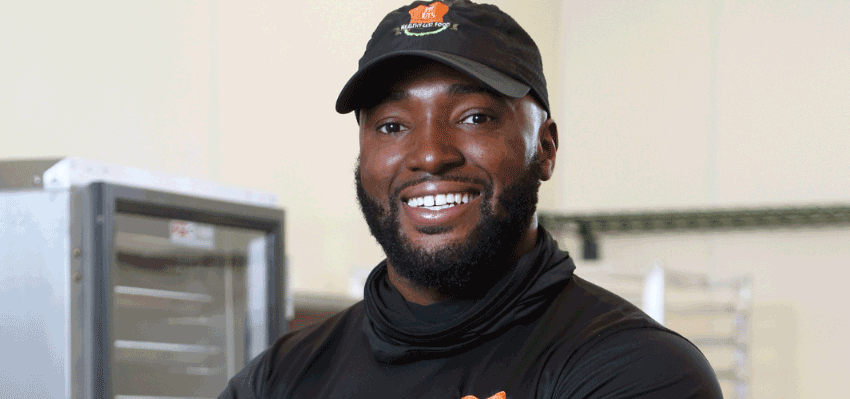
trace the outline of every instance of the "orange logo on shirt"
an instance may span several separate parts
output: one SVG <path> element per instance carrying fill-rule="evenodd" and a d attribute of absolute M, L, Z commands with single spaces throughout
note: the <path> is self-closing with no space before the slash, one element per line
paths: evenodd
<path fill-rule="evenodd" d="M 503 391 L 494 395 L 486 399 L 506 399 L 506 393 Z M 461 398 L 464 399 L 478 399 L 478 398 L 472 395 L 468 395 Z"/>
<path fill-rule="evenodd" d="M 411 16 L 410 24 L 440 23 L 443 23 L 443 16 L 448 12 L 449 8 L 448 6 L 438 1 L 427 6 L 420 5 L 408 11 Z"/>

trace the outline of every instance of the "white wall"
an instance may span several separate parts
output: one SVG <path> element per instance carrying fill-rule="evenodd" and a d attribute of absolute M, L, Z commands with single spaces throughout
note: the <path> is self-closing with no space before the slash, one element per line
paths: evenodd
<path fill-rule="evenodd" d="M 847 201 L 850 189 L 841 182 L 850 179 L 846 150 L 850 147 L 850 59 L 848 29 L 850 4 L 843 1 L 818 1 L 806 2 L 717 0 L 713 1 L 625 1 L 568 2 L 563 11 L 562 86 L 566 118 L 561 120 L 565 172 L 559 206 L 577 209 L 687 207 L 698 205 L 768 205 Z"/>
<path fill-rule="evenodd" d="M 568 1 L 562 9 L 561 88 L 567 119 L 561 119 L 561 192 L 553 209 L 568 212 L 681 209 L 711 207 L 803 206 L 850 202 L 850 87 L 850 3 L 843 1 L 670 1 Z M 608 234 L 600 237 L 601 260 L 579 262 L 579 272 L 604 265 L 637 272 L 653 259 L 662 258 L 670 268 L 708 273 L 719 278 L 751 273 L 755 281 L 753 327 L 753 398 L 840 398 L 850 389 L 845 366 L 850 347 L 842 338 L 850 335 L 850 317 L 845 305 L 850 297 L 844 288 L 850 264 L 850 226 L 704 233 Z M 573 236 L 566 245 L 574 250 L 579 245 Z"/>
<path fill-rule="evenodd" d="M 209 7 L 206 2 L 147 2 L 43 1 L 39 2 L 8 2 L 0 15 L 0 110 L 0 158 L 31 158 L 71 155 L 197 177 L 214 178 L 216 151 L 210 90 L 215 80 L 210 61 L 210 28 Z"/>
<path fill-rule="evenodd" d="M 385 0 L 354 4 L 324 0 L 308 2 L 246 1 L 17 2 L 6 6 L 0 16 L 0 158 L 33 158 L 68 154 L 276 192 L 287 213 L 287 246 L 295 291 L 344 295 L 350 271 L 372 267 L 383 257 L 356 209 L 352 175 L 358 144 L 353 115 L 338 116 L 332 109 L 338 91 L 352 73 L 374 26 L 386 12 L 402 3 Z M 541 47 L 561 143 L 555 178 L 543 186 L 541 208 L 563 212 L 848 202 L 850 93 L 850 4 L 845 1 L 548 1 L 493 0 L 526 27 Z M 843 283 L 849 261 L 847 228 L 794 231 L 602 237 L 602 261 L 580 263 L 580 269 L 607 263 L 620 268 L 637 268 L 659 256 L 671 267 L 724 275 L 753 273 L 756 285 L 754 398 L 841 397 L 850 387 L 842 361 L 850 356 L 850 347 L 839 339 L 850 335 Z"/>

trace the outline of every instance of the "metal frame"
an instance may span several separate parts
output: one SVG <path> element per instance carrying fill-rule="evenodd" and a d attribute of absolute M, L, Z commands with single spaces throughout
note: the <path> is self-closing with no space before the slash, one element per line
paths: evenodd
<path fill-rule="evenodd" d="M 267 267 L 267 336 L 269 345 L 287 331 L 284 314 L 284 298 L 283 232 L 284 214 L 282 210 L 256 206 L 243 205 L 107 183 L 91 183 L 85 192 L 84 237 L 93 237 L 92 242 L 86 243 L 86 253 L 90 255 L 85 263 L 83 277 L 86 309 L 91 309 L 91 314 L 83 315 L 84 345 L 91 348 L 84 353 L 86 362 L 91 365 L 91 374 L 84 377 L 88 383 L 85 397 L 105 399 L 110 391 L 107 362 L 111 358 L 110 333 L 107 322 L 112 306 L 109 290 L 111 280 L 111 261 L 113 257 L 114 215 L 119 212 L 140 215 L 187 220 L 204 223 L 261 230 L 266 232 L 268 269 Z"/>
<path fill-rule="evenodd" d="M 850 225 L 850 205 L 837 204 L 820 206 L 799 207 L 716 209 L 646 212 L 599 213 L 585 214 L 561 214 L 553 212 L 540 212 L 538 216 L 541 224 L 554 232 L 575 229 L 583 239 L 583 259 L 597 259 L 599 255 L 595 233 L 614 232 L 652 232 L 702 230 L 766 229 L 811 226 Z"/>
<path fill-rule="evenodd" d="M 0 161 L 0 189 L 6 190 L 15 189 L 39 189 L 43 187 L 43 181 L 42 176 L 43 172 L 61 160 L 59 157 L 55 159 L 44 159 L 5 161 Z"/>
<path fill-rule="evenodd" d="M 69 327 L 68 343 L 70 356 L 70 380 L 68 386 L 68 398 L 80 398 L 91 397 L 86 395 L 87 383 L 91 378 L 84 374 L 88 354 L 83 340 L 86 336 L 86 329 L 91 327 L 84 316 L 86 307 L 83 284 L 87 264 L 85 254 L 93 254 L 93 250 L 84 232 L 91 231 L 88 208 L 84 206 L 86 193 L 83 189 L 75 188 L 68 191 L 69 197 L 69 220 L 68 227 L 70 253 L 65 255 L 69 260 L 67 273 L 69 277 L 67 282 L 69 294 L 69 309 L 66 321 Z"/>

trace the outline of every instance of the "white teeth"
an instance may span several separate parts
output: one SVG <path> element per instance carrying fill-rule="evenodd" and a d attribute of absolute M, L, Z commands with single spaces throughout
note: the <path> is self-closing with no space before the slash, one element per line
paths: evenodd
<path fill-rule="evenodd" d="M 429 196 L 417 197 L 408 199 L 407 204 L 412 207 L 424 207 L 430 210 L 439 210 L 460 204 L 468 203 L 471 197 L 469 193 L 446 193 L 448 194 L 427 195 Z"/>
<path fill-rule="evenodd" d="M 430 206 L 431 207 L 427 206 L 425 208 L 430 210 L 434 210 L 435 211 L 445 209 L 453 206 L 455 205 L 451 205 L 445 204 L 446 205 Z"/>

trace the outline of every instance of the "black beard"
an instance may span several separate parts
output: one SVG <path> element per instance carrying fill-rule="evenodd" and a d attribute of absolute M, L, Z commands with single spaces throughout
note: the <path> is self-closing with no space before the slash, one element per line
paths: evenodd
<path fill-rule="evenodd" d="M 465 242 L 447 245 L 431 251 L 415 247 L 409 239 L 401 233 L 399 218 L 399 188 L 389 196 L 390 210 L 385 210 L 378 200 L 367 194 L 362 184 L 359 161 L 355 171 L 357 198 L 371 233 L 382 247 L 386 255 L 396 272 L 419 286 L 432 288 L 444 295 L 456 297 L 478 297 L 484 293 L 513 267 L 513 257 L 520 238 L 534 214 L 538 200 L 538 191 L 540 186 L 539 159 L 534 158 L 522 176 L 498 197 L 495 211 L 489 206 L 494 195 L 491 183 L 480 179 L 440 178 L 442 180 L 472 182 L 483 186 L 480 209 L 481 219 Z M 426 234 L 434 234 L 446 231 L 445 227 L 431 227 L 419 231 Z"/>

